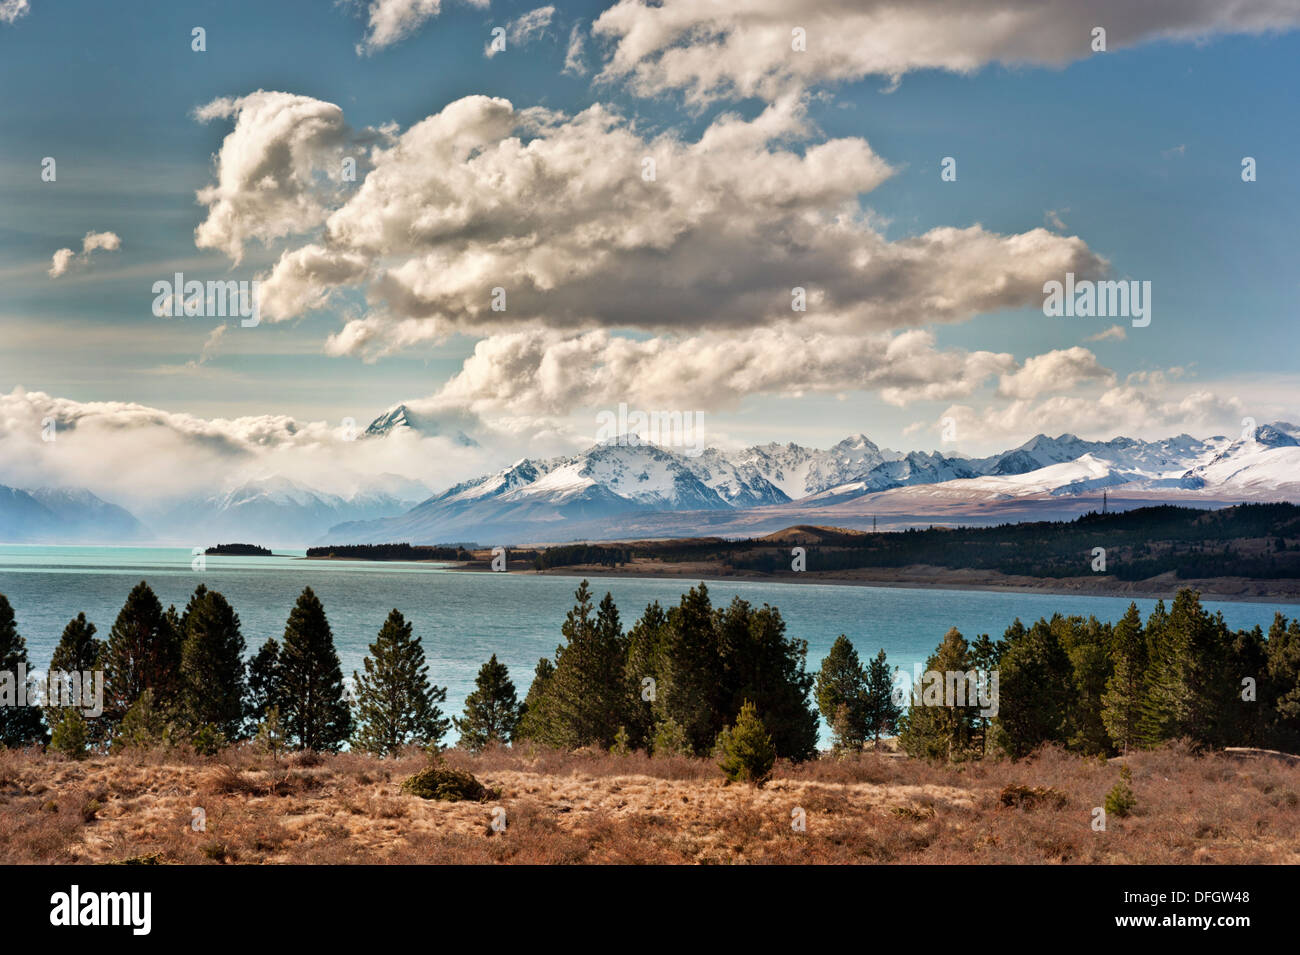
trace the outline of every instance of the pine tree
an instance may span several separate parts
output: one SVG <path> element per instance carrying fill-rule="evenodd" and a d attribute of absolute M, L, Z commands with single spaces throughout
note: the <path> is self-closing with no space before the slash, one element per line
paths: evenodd
<path fill-rule="evenodd" d="M 534 676 L 522 707 L 520 720 L 514 737 L 544 744 L 553 734 L 548 692 L 556 670 L 550 658 L 542 657 L 535 668 Z"/>
<path fill-rule="evenodd" d="M 279 707 L 281 703 L 280 644 L 273 638 L 268 638 L 248 665 L 249 716 L 256 725 L 264 721 L 270 709 Z"/>
<path fill-rule="evenodd" d="M 746 700 L 742 706 L 734 724 L 721 732 L 717 740 L 716 751 L 719 757 L 719 764 L 729 782 L 747 782 L 760 786 L 769 778 L 776 759 L 776 749 L 754 705 Z"/>
<path fill-rule="evenodd" d="M 1139 722 L 1142 711 L 1147 653 L 1146 635 L 1143 630 L 1140 614 L 1135 603 L 1131 603 L 1125 614 L 1113 631 L 1112 653 L 1114 660 L 1114 668 L 1102 699 L 1102 719 L 1107 733 L 1117 748 L 1124 754 L 1139 742 Z"/>
<path fill-rule="evenodd" d="M 28 678 L 28 660 L 25 639 L 18 633 L 13 609 L 5 596 L 0 594 L 0 746 L 16 748 L 36 743 L 43 744 L 48 738 L 40 706 L 33 705 L 31 689 L 22 688 L 19 684 Z M 27 705 L 18 705 L 22 696 L 27 696 Z"/>
<path fill-rule="evenodd" d="M 845 635 L 840 634 L 823 660 L 816 679 L 815 696 L 819 710 L 833 730 L 834 745 L 838 749 L 860 749 L 868 736 L 866 706 L 867 688 L 866 675 L 855 648 Z"/>
<path fill-rule="evenodd" d="M 871 736 L 874 746 L 878 747 L 880 735 L 896 731 L 903 712 L 902 708 L 896 698 L 893 669 L 888 663 L 883 647 L 867 666 L 864 705 L 864 723 L 867 735 Z"/>
<path fill-rule="evenodd" d="M 1289 624 L 1284 616 L 1277 614 L 1270 628 L 1267 644 L 1268 663 L 1267 702 L 1269 709 L 1266 719 L 1271 744 L 1288 752 L 1300 752 L 1300 619 L 1291 620 Z"/>
<path fill-rule="evenodd" d="M 350 735 L 352 720 L 348 704 L 344 697 L 344 682 L 339 661 L 323 606 L 310 587 L 305 587 L 287 621 L 280 653 L 279 676 L 280 714 L 287 738 L 300 750 L 337 751 Z"/>
<path fill-rule="evenodd" d="M 395 608 L 390 613 L 363 662 L 364 674 L 353 677 L 357 690 L 357 727 L 353 740 L 355 748 L 383 756 L 393 755 L 409 743 L 427 748 L 437 748 L 451 726 L 438 705 L 446 700 L 446 687 L 430 686 L 426 659 L 420 638 L 413 636 L 412 627 Z"/>
<path fill-rule="evenodd" d="M 631 696 L 626 725 L 630 744 L 633 748 L 650 749 L 655 730 L 654 709 L 660 677 L 660 652 L 667 624 L 666 615 L 657 601 L 647 606 L 642 616 L 630 630 L 628 636 L 628 655 L 625 670 L 625 684 Z"/>
<path fill-rule="evenodd" d="M 1046 742 L 1067 742 L 1070 697 L 1073 691 L 1073 670 L 1067 653 L 1051 624 L 1041 619 L 1027 630 L 1022 627 L 1017 635 L 1008 639 L 1000 659 L 998 714 L 994 726 L 1000 747 L 1014 759 L 1024 758 Z"/>
<path fill-rule="evenodd" d="M 460 736 L 459 745 L 474 752 L 480 751 L 490 744 L 505 744 L 511 740 L 520 718 L 521 707 L 517 699 L 516 689 L 509 677 L 508 668 L 493 654 L 477 673 L 475 690 L 467 697 L 463 717 L 454 720 Z"/>
<path fill-rule="evenodd" d="M 75 695 L 72 691 L 76 685 L 80 686 L 81 699 L 78 706 L 47 706 L 45 716 L 52 730 L 67 722 L 69 710 L 78 709 L 79 720 L 65 726 L 62 739 L 71 740 L 80 732 L 81 736 L 81 753 L 92 743 L 105 741 L 103 722 L 95 720 L 93 725 L 84 718 L 84 711 L 93 707 L 96 702 L 93 697 L 97 671 L 104 651 L 104 643 L 95 637 L 96 627 L 85 618 L 85 613 L 78 613 L 65 627 L 51 660 L 50 668 L 51 694 L 58 692 L 60 701 L 67 703 L 74 700 Z M 55 673 L 63 682 L 62 688 L 54 689 Z M 101 670 L 98 680 L 103 679 Z"/>
<path fill-rule="evenodd" d="M 998 669 L 1003 646 L 1002 642 L 994 642 L 987 633 L 978 636 L 970 645 L 971 660 L 977 672 L 980 684 L 979 689 L 987 700 L 991 700 L 995 689 L 994 674 Z M 976 730 L 978 737 L 981 758 L 987 756 L 991 722 L 991 716 L 981 710 L 976 716 Z"/>
<path fill-rule="evenodd" d="M 50 744 L 51 751 L 58 752 L 74 760 L 86 759 L 90 737 L 88 723 L 78 708 L 71 707 L 51 711 L 59 715 L 53 726 Z"/>
<path fill-rule="evenodd" d="M 147 688 L 153 690 L 153 707 L 163 711 L 174 709 L 179 702 L 182 641 L 174 611 L 164 611 L 157 597 L 145 581 L 141 581 L 129 594 L 110 631 L 103 657 L 105 672 L 105 719 L 114 726 Z"/>
<path fill-rule="evenodd" d="M 1145 704 L 1140 725 L 1144 740 L 1151 744 L 1182 737 L 1204 744 L 1220 745 L 1226 740 L 1225 713 L 1232 711 L 1236 686 L 1229 668 L 1230 639 L 1221 616 L 1213 617 L 1203 610 L 1197 592 L 1186 588 L 1179 591 L 1167 616 L 1159 625 L 1160 640 L 1153 649 Z M 1157 626 L 1149 619 L 1147 629 L 1149 638 Z"/>
<path fill-rule="evenodd" d="M 693 752 L 699 756 L 709 752 L 725 721 L 723 670 L 715 619 L 706 585 L 702 583 L 682 596 L 679 606 L 670 608 L 660 656 L 660 674 L 655 711 L 656 722 L 673 720 L 682 728 Z"/>
<path fill-rule="evenodd" d="M 630 702 L 625 682 L 626 643 L 612 595 L 607 594 L 593 619 L 589 584 L 584 579 L 575 593 L 575 605 L 566 618 L 561 630 L 567 642 L 557 648 L 555 670 L 547 691 L 547 704 L 550 720 L 546 743 L 570 749 L 592 744 L 606 750 L 612 745 L 619 728 L 625 724 Z"/>
<path fill-rule="evenodd" d="M 948 697 L 948 674 L 954 674 L 954 680 L 973 669 L 967 642 L 956 628 L 951 628 L 926 664 L 926 672 L 921 685 L 913 687 L 911 705 L 906 715 L 900 719 L 899 744 L 910 756 L 951 761 L 965 757 L 971 744 L 977 703 L 967 697 L 960 701 Z"/>
<path fill-rule="evenodd" d="M 223 595 L 200 584 L 196 589 L 182 617 L 183 638 L 181 671 L 184 714 L 192 731 L 209 726 L 227 740 L 240 738 L 246 713 L 247 685 L 243 658 L 245 645 L 238 616 Z"/>
<path fill-rule="evenodd" d="M 726 609 L 717 615 L 716 623 L 722 666 L 722 721 L 731 723 L 746 700 L 750 701 L 761 714 L 779 757 L 801 762 L 816 755 L 818 732 L 818 714 L 809 701 L 815 677 L 806 670 L 807 641 L 786 637 L 786 626 L 778 609 L 766 605 L 757 609 L 737 596 Z"/>

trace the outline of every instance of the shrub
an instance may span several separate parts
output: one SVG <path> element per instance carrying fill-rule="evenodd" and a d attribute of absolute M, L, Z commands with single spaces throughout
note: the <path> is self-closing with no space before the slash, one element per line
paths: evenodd
<path fill-rule="evenodd" d="M 720 766 L 729 782 L 749 782 L 759 787 L 770 777 L 776 755 L 772 741 L 753 704 L 747 701 L 742 706 L 735 724 L 723 730 L 719 735 L 716 748 Z"/>
<path fill-rule="evenodd" d="M 1056 809 L 1063 809 L 1069 800 L 1064 793 L 1050 787 L 1031 787 L 1020 785 L 1007 785 L 1000 792 L 1000 804 L 1005 807 L 1033 809 L 1043 806 Z"/>
<path fill-rule="evenodd" d="M 49 748 L 74 760 L 81 760 L 87 757 L 88 726 L 84 718 L 76 708 L 68 708 L 63 717 L 54 727 Z"/>
<path fill-rule="evenodd" d="M 684 729 L 676 720 L 671 718 L 657 723 L 652 745 L 652 752 L 655 757 L 661 757 L 694 756 Z"/>
<path fill-rule="evenodd" d="M 497 797 L 497 793 L 483 786 L 471 773 L 436 764 L 417 772 L 402 783 L 402 791 L 422 798 L 449 801 L 482 801 Z"/>
<path fill-rule="evenodd" d="M 1136 806 L 1136 798 L 1129 784 L 1131 780 L 1131 773 L 1130 768 L 1126 765 L 1121 768 L 1120 779 L 1106 796 L 1104 806 L 1106 813 L 1120 818 L 1128 817 Z"/>

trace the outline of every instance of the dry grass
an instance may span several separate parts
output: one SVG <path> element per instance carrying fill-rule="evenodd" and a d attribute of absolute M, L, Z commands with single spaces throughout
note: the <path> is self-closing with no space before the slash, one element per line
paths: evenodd
<path fill-rule="evenodd" d="M 561 752 L 523 747 L 480 754 L 447 753 L 448 765 L 468 770 L 501 796 L 484 803 L 426 801 L 400 792 L 400 782 L 427 763 L 419 753 L 385 761 L 354 754 L 295 757 L 277 762 L 243 747 L 210 759 L 162 751 L 74 762 L 33 752 L 0 751 L 0 863 L 100 863 L 154 857 L 161 863 L 1199 863 L 1300 863 L 1300 766 L 1277 759 L 1192 754 L 1178 747 L 1129 756 L 1136 813 L 1094 832 L 1093 813 L 1118 778 L 1118 765 L 1047 751 L 1028 761 L 936 766 L 883 753 L 778 767 L 766 787 L 725 786 L 711 761 Z M 507 813 L 504 833 L 491 827 L 496 806 Z M 191 827 L 195 807 L 207 814 L 203 832 Z M 804 810 L 805 832 L 791 826 L 795 808 Z"/>

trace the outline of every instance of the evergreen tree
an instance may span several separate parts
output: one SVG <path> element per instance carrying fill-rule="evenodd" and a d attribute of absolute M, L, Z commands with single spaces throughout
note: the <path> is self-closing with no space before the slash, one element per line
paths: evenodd
<path fill-rule="evenodd" d="M 680 603 L 668 611 L 660 661 L 660 676 L 655 713 L 657 722 L 672 720 L 682 728 L 693 752 L 698 755 L 708 753 L 724 724 L 725 704 L 723 681 L 723 667 L 714 615 L 706 586 L 702 583 L 682 596 Z"/>
<path fill-rule="evenodd" d="M 389 614 L 363 662 L 364 675 L 353 675 L 357 691 L 357 727 L 353 740 L 355 748 L 383 756 L 393 755 L 408 743 L 425 747 L 438 747 L 451 725 L 437 704 L 446 701 L 446 687 L 430 686 L 427 662 L 420 638 L 413 636 L 412 627 L 395 608 Z"/>
<path fill-rule="evenodd" d="M 29 666 L 25 639 L 18 633 L 13 609 L 5 596 L 0 594 L 0 746 L 16 748 L 36 743 L 43 744 L 48 738 L 40 706 L 32 705 L 32 690 L 18 685 L 29 677 Z M 28 705 L 17 705 L 22 697 L 26 697 Z"/>
<path fill-rule="evenodd" d="M 949 689 L 956 690 L 963 675 L 973 670 L 968 643 L 956 628 L 951 628 L 931 657 L 927 661 L 921 684 L 912 688 L 911 707 L 900 721 L 899 744 L 910 756 L 951 761 L 964 758 L 970 748 L 978 704 L 968 696 L 968 683 L 961 682 L 963 700 L 949 695 Z"/>
<path fill-rule="evenodd" d="M 1044 743 L 1067 741 L 1070 698 L 1073 688 L 1073 668 L 1052 624 L 1041 619 L 1027 630 L 1021 627 L 1019 633 L 1008 639 L 999 662 L 999 690 L 998 713 L 994 727 L 1000 747 L 1015 760 L 1027 756 Z"/>
<path fill-rule="evenodd" d="M 72 709 L 86 710 L 96 704 L 93 696 L 96 683 L 96 675 L 104 649 L 104 643 L 95 637 L 96 627 L 86 619 L 85 613 L 80 613 L 66 625 L 52 657 L 50 666 L 51 694 L 58 693 L 60 701 L 69 702 L 74 700 L 73 681 L 80 685 L 82 694 L 79 707 L 63 706 L 46 706 L 46 718 L 53 731 L 68 721 L 68 711 Z M 105 740 L 106 734 L 102 721 L 95 719 L 93 726 L 80 711 L 77 719 L 65 726 L 61 738 L 65 741 L 75 741 L 79 733 L 82 756 L 87 745 Z M 62 675 L 63 687 L 56 690 L 53 685 L 55 673 Z"/>
<path fill-rule="evenodd" d="M 238 616 L 223 595 L 200 584 L 196 589 L 182 617 L 183 640 L 181 669 L 184 715 L 192 731 L 209 726 L 227 740 L 240 738 L 246 713 L 247 681 L 244 661 L 245 643 Z"/>
<path fill-rule="evenodd" d="M 897 730 L 903 711 L 896 698 L 893 669 L 887 662 L 886 654 L 883 647 L 867 666 L 866 677 L 864 713 L 866 734 L 872 738 L 874 746 L 878 747 L 880 736 Z"/>
<path fill-rule="evenodd" d="M 254 724 L 259 724 L 264 721 L 270 709 L 279 707 L 281 703 L 280 644 L 273 638 L 268 638 L 248 665 L 249 715 Z"/>
<path fill-rule="evenodd" d="M 647 606 L 642 616 L 630 630 L 628 636 L 628 656 L 625 671 L 625 684 L 631 696 L 626 725 L 630 745 L 634 748 L 649 749 L 655 732 L 654 705 L 658 694 L 659 672 L 659 657 L 668 619 L 658 601 Z"/>
<path fill-rule="evenodd" d="M 74 760 L 86 759 L 90 740 L 89 727 L 80 710 L 74 707 L 68 707 L 51 711 L 58 715 L 58 719 L 53 725 L 50 744 L 51 751 L 58 752 Z"/>
<path fill-rule="evenodd" d="M 998 669 L 1003 646 L 1002 642 L 994 642 L 987 633 L 979 635 L 970 645 L 971 660 L 978 674 L 979 684 L 978 690 L 983 693 L 985 699 L 991 699 L 995 688 L 994 674 Z M 991 722 L 991 717 L 982 711 L 976 714 L 976 729 L 981 757 L 987 756 Z"/>
<path fill-rule="evenodd" d="M 570 749 L 592 744 L 606 750 L 612 745 L 620 727 L 626 724 L 630 701 L 625 681 L 627 648 L 617 609 L 608 592 L 593 619 L 590 588 L 584 579 L 575 593 L 575 606 L 570 610 L 562 627 L 566 643 L 557 648 L 555 670 L 547 691 L 549 726 L 542 742 Z"/>
<path fill-rule="evenodd" d="M 1052 621 L 1071 664 L 1073 693 L 1067 701 L 1067 723 L 1066 736 L 1070 748 L 1088 755 L 1098 755 L 1112 750 L 1112 741 L 1106 730 L 1104 716 L 1104 699 L 1113 669 L 1110 647 L 1114 641 L 1109 626 L 1091 617 L 1086 621 L 1079 617 L 1057 617 Z"/>
<path fill-rule="evenodd" d="M 464 716 L 454 721 L 460 736 L 459 745 L 476 753 L 491 744 L 505 744 L 511 740 L 520 718 L 521 707 L 517 699 L 516 689 L 509 677 L 508 668 L 493 655 L 481 667 L 476 678 L 476 688 L 466 699 Z"/>
<path fill-rule="evenodd" d="M 1148 640 L 1158 626 L 1159 642 L 1152 648 L 1150 673 L 1141 727 L 1144 740 L 1151 744 L 1182 737 L 1207 745 L 1222 745 L 1226 738 L 1225 714 L 1233 711 L 1236 688 L 1228 663 L 1230 640 L 1222 616 L 1212 617 L 1201 607 L 1198 592 L 1184 588 L 1177 594 L 1167 617 L 1158 623 L 1148 620 Z"/>
<path fill-rule="evenodd" d="M 173 710 L 180 700 L 182 641 L 175 610 L 164 611 L 157 597 L 145 581 L 141 581 L 129 594 L 111 629 L 103 656 L 105 672 L 105 719 L 114 726 L 147 688 L 153 690 L 152 706 L 159 711 Z"/>
<path fill-rule="evenodd" d="M 556 669 L 550 658 L 542 657 L 535 668 L 533 678 L 523 704 L 519 723 L 515 733 L 515 738 L 544 743 L 550 739 L 553 732 L 548 693 Z"/>
<path fill-rule="evenodd" d="M 723 772 L 729 782 L 749 782 L 759 787 L 769 778 L 776 759 L 776 750 L 764 724 L 752 703 L 745 701 L 742 706 L 734 724 L 721 732 L 717 740 L 716 749 Z"/>
<path fill-rule="evenodd" d="M 287 621 L 279 656 L 279 694 L 281 701 L 280 717 L 283 722 L 287 738 L 299 750 L 337 751 L 350 735 L 352 724 L 350 708 L 344 697 L 344 682 L 339 661 L 323 606 L 310 587 L 305 587 Z"/>
<path fill-rule="evenodd" d="M 785 623 L 778 610 L 767 605 L 756 609 L 738 597 L 715 618 L 722 664 L 722 720 L 733 723 L 745 701 L 753 703 L 770 735 L 778 757 L 800 762 L 816 755 L 819 717 L 810 702 L 815 676 L 806 671 L 807 641 L 787 637 Z"/>
<path fill-rule="evenodd" d="M 868 736 L 867 717 L 867 678 L 855 648 L 845 635 L 841 634 L 835 641 L 820 667 L 816 678 L 815 696 L 819 710 L 832 729 L 834 746 L 838 749 L 860 749 Z"/>
<path fill-rule="evenodd" d="M 1300 619 L 1289 621 L 1279 613 L 1270 628 L 1267 644 L 1268 666 L 1267 701 L 1269 709 L 1266 719 L 1271 744 L 1288 752 L 1300 752 Z"/>

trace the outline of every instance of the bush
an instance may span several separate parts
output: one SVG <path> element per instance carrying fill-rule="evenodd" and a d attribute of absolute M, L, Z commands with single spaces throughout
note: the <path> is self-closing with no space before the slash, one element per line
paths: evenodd
<path fill-rule="evenodd" d="M 670 718 L 657 724 L 652 744 L 652 752 L 655 757 L 669 757 L 684 756 L 691 757 L 695 755 L 691 748 L 684 729 L 676 720 Z"/>
<path fill-rule="evenodd" d="M 747 701 L 743 704 L 735 724 L 719 733 L 716 749 L 720 767 L 729 782 L 749 782 L 759 787 L 770 777 L 776 755 L 773 743 L 753 704 Z"/>
<path fill-rule="evenodd" d="M 402 791 L 422 798 L 449 801 L 482 801 L 498 797 L 498 793 L 485 787 L 469 772 L 454 769 L 441 765 L 432 765 L 405 780 L 401 787 Z"/>
<path fill-rule="evenodd" d="M 1030 810 L 1043 806 L 1055 809 L 1062 809 L 1067 805 L 1068 797 L 1060 791 L 1050 787 L 1030 787 L 1022 785 L 1007 785 L 1001 791 L 999 799 L 1002 806 Z"/>
<path fill-rule="evenodd" d="M 61 720 L 54 726 L 51 739 L 50 748 L 74 760 L 81 760 L 87 757 L 88 726 L 84 718 L 76 708 L 68 708 Z"/>
<path fill-rule="evenodd" d="M 1129 784 L 1131 780 L 1131 772 L 1126 764 L 1121 768 L 1120 779 L 1107 795 L 1105 800 L 1104 807 L 1108 816 L 1112 815 L 1120 818 L 1128 817 L 1136 806 L 1136 798 Z"/>

